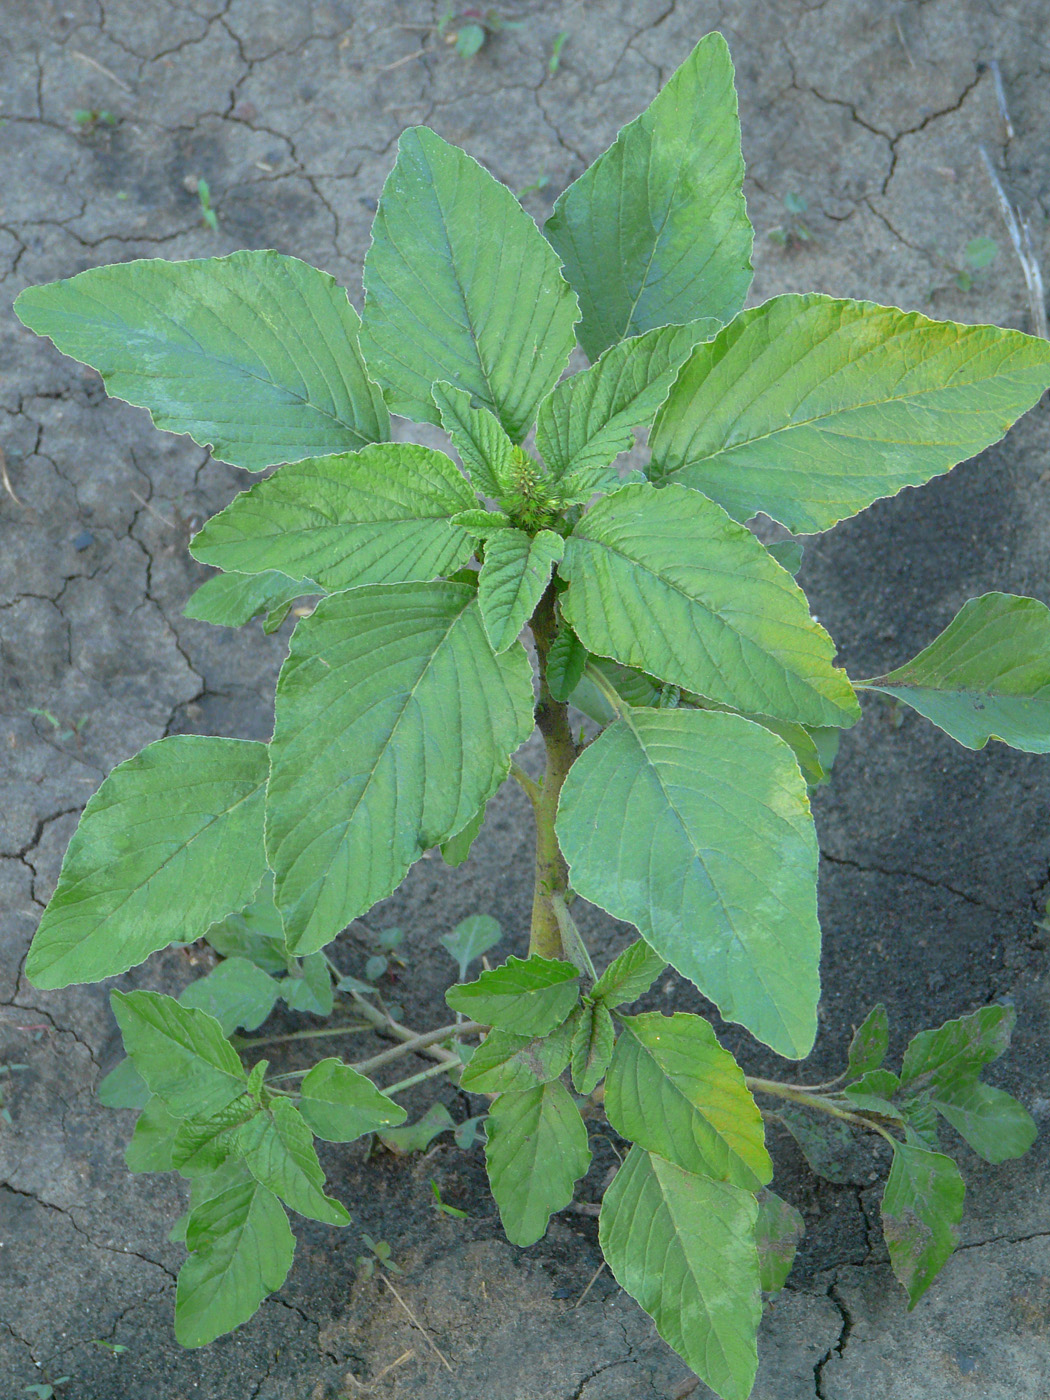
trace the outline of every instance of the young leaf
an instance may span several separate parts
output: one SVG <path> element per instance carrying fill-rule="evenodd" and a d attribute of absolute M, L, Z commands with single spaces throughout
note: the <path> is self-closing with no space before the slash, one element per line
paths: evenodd
<path fill-rule="evenodd" d="M 175 1330 L 178 1341 L 185 1347 L 200 1347 L 247 1321 L 267 1295 L 283 1285 L 294 1255 L 295 1241 L 284 1211 L 275 1195 L 258 1181 L 248 1180 L 231 1186 L 195 1208 L 186 1223 L 186 1243 L 192 1254 L 179 1272 L 176 1295 Z"/>
<path fill-rule="evenodd" d="M 892 696 L 909 705 L 964 746 L 978 751 L 992 738 L 1028 753 L 1050 753 L 1050 609 L 1036 599 L 1001 593 L 990 593 L 968 601 L 946 629 L 910 662 L 880 678 L 859 684 Z"/>
<path fill-rule="evenodd" d="M 203 563 L 250 574 L 276 569 L 296 579 L 312 579 L 329 592 L 365 585 L 428 580 L 461 568 L 473 554 L 474 540 L 468 532 L 450 524 L 450 517 L 477 504 L 474 493 L 452 461 L 442 453 L 411 443 L 380 443 L 354 453 L 309 460 L 293 464 L 253 486 L 207 522 L 191 541 L 191 553 Z"/>
<path fill-rule="evenodd" d="M 1025 1107 L 1008 1093 L 979 1082 L 973 1082 L 933 1096 L 932 1102 L 935 1108 L 985 1161 L 995 1164 L 1024 1155 L 1034 1143 L 1037 1133 L 1036 1123 Z"/>
<path fill-rule="evenodd" d="M 262 573 L 221 573 L 209 579 L 193 593 L 182 612 L 188 618 L 226 627 L 241 627 L 256 616 L 284 608 L 300 596 L 322 596 L 325 590 L 307 579 L 293 579 L 273 569 Z"/>
<path fill-rule="evenodd" d="M 701 1017 L 682 1013 L 666 1016 L 655 1012 L 624 1018 L 606 1079 L 605 1104 L 609 1121 L 623 1137 L 695 1174 L 710 1176 L 755 1191 L 772 1179 L 772 1164 L 766 1149 L 762 1118 L 734 1057 L 720 1046 L 709 1023 Z"/>
<path fill-rule="evenodd" d="M 453 1009 L 481 1022 L 519 1035 L 545 1036 L 564 1021 L 579 998 L 578 971 L 571 963 L 532 956 L 525 960 L 512 956 L 502 966 L 483 972 L 477 981 L 454 986 L 446 992 L 446 1002 Z"/>
<path fill-rule="evenodd" d="M 180 1004 L 208 1012 L 218 1020 L 224 1034 L 228 1035 L 239 1028 L 250 1031 L 261 1025 L 270 1014 L 281 990 L 281 985 L 255 964 L 241 956 L 226 959 L 205 976 L 190 984 L 179 997 Z"/>
<path fill-rule="evenodd" d="M 137 1118 L 131 1137 L 125 1149 L 125 1161 L 130 1171 L 134 1173 L 170 1171 L 174 1169 L 173 1154 L 176 1137 L 183 1120 L 170 1113 L 161 1098 L 151 1096 Z"/>
<path fill-rule="evenodd" d="M 931 1088 L 936 1093 L 949 1092 L 958 1085 L 975 1081 L 983 1067 L 1006 1052 L 1016 1020 L 1016 1012 L 1011 1005 L 993 1004 L 981 1008 L 972 1014 L 948 1021 L 938 1028 L 921 1032 L 912 1039 L 905 1052 L 900 1077 L 902 1089 L 916 1095 Z"/>
<path fill-rule="evenodd" d="M 256 1109 L 253 1099 L 246 1094 L 212 1115 L 187 1119 L 178 1124 L 171 1150 L 171 1167 L 189 1178 L 207 1175 L 215 1171 L 225 1163 L 234 1150 L 234 1137 L 236 1129 L 250 1118 Z"/>
<path fill-rule="evenodd" d="M 758 1193 L 758 1216 L 756 1224 L 756 1241 L 759 1259 L 761 1288 L 764 1293 L 777 1293 L 783 1288 L 793 1264 L 798 1245 L 805 1232 L 803 1218 L 797 1210 L 766 1187 Z"/>
<path fill-rule="evenodd" d="M 582 316 L 578 339 L 591 360 L 618 341 L 656 327 L 710 316 L 726 322 L 740 310 L 751 282 L 752 229 L 746 216 L 742 188 L 744 170 L 732 64 L 724 38 L 715 32 L 704 37 L 642 115 L 621 130 L 614 144 L 559 198 L 544 230 L 565 264 L 566 275 L 579 294 Z"/>
<path fill-rule="evenodd" d="M 182 1006 L 172 998 L 148 991 L 136 991 L 128 994 L 112 991 L 111 1004 L 122 1033 L 126 1051 L 153 1094 L 159 1097 L 174 1116 L 182 1118 L 210 1116 L 244 1094 L 247 1077 L 236 1052 L 224 1035 L 218 1021 L 204 1012 Z"/>
<path fill-rule="evenodd" d="M 463 920 L 448 934 L 439 940 L 458 966 L 460 978 L 465 978 L 470 963 L 489 951 L 501 940 L 502 930 L 497 920 L 487 915 L 475 915 Z"/>
<path fill-rule="evenodd" d="M 663 326 L 612 346 L 588 369 L 561 381 L 539 407 L 535 446 L 553 476 L 585 500 L 603 478 L 602 473 L 620 453 L 633 446 L 635 428 L 648 425 L 669 390 L 679 368 L 696 344 L 714 335 L 720 327 L 718 320 L 706 319 L 682 326 Z"/>
<path fill-rule="evenodd" d="M 99 1083 L 96 1091 L 99 1102 L 104 1106 L 111 1108 L 132 1109 L 143 1109 L 151 1097 L 150 1091 L 136 1069 L 130 1058 L 124 1058 Z"/>
<path fill-rule="evenodd" d="M 351 1218 L 342 1205 L 323 1194 L 324 1174 L 317 1158 L 310 1129 L 299 1112 L 287 1098 L 277 1097 L 239 1128 L 235 1140 L 236 1151 L 256 1181 L 270 1189 L 297 1213 L 330 1225 L 346 1225 Z"/>
<path fill-rule="evenodd" d="M 615 1026 L 605 1003 L 589 1001 L 582 1005 L 572 1038 L 572 1083 L 578 1094 L 590 1095 L 605 1074 L 613 1054 L 615 1039 Z"/>
<path fill-rule="evenodd" d="M 519 1092 L 502 1093 L 492 1106 L 487 1122 L 486 1161 L 489 1181 L 508 1240 L 520 1246 L 532 1245 L 546 1233 L 550 1215 L 571 1202 L 575 1182 L 587 1172 L 591 1157 L 585 1125 L 567 1089 L 558 1080 Z"/>
<path fill-rule="evenodd" d="M 578 302 L 560 272 L 557 258 L 511 192 L 469 156 L 424 127 L 414 127 L 400 135 L 397 161 L 383 189 L 364 266 L 365 303 L 362 341 L 370 367 L 383 384 L 392 410 L 416 420 L 441 423 L 430 394 L 433 384 L 446 380 L 465 390 L 494 412 L 511 438 L 519 442 L 533 418 L 537 403 L 560 377 L 573 347 Z"/>
<path fill-rule="evenodd" d="M 262 843 L 263 790 L 269 771 L 265 744 L 230 739 L 182 735 L 160 739 L 114 769 L 89 801 L 67 849 L 55 893 L 43 915 L 26 960 L 25 973 L 36 988 L 52 989 L 105 978 L 125 971 L 172 942 L 190 942 L 203 935 L 212 923 L 249 901 L 266 869 Z"/>
<path fill-rule="evenodd" d="M 558 1078 L 569 1065 L 574 1033 L 579 1022 L 572 1016 L 545 1036 L 518 1035 L 498 1029 L 492 1030 L 474 1052 L 461 1077 L 461 1087 L 469 1092 L 496 1093 L 525 1090 Z"/>
<path fill-rule="evenodd" d="M 657 953 L 643 940 L 638 940 L 627 947 L 604 971 L 593 988 L 592 995 L 595 1002 L 600 1002 L 610 1008 L 635 1001 L 646 993 L 666 966 L 666 960 Z"/>
<path fill-rule="evenodd" d="M 447 382 L 440 382 L 433 387 L 431 394 L 443 428 L 449 436 L 475 489 L 480 495 L 496 498 L 502 495 L 510 478 L 514 460 L 514 444 L 497 418 L 485 408 L 472 407 L 470 393 Z M 501 522 L 500 516 L 485 512 L 491 519 L 482 523 L 491 529 Z"/>
<path fill-rule="evenodd" d="M 25 289 L 18 298 L 16 313 L 28 328 L 51 338 L 59 350 L 98 369 L 111 395 L 149 410 L 157 428 L 187 434 L 221 460 L 255 471 L 273 464 L 355 448 L 389 437 L 389 418 L 379 390 L 368 375 L 358 343 L 360 320 L 334 278 L 296 259 L 270 251 L 237 251 L 226 257 L 185 261 L 139 260 L 87 270 L 65 281 Z"/>
<path fill-rule="evenodd" d="M 883 1229 L 894 1273 L 907 1292 L 910 1309 L 914 1307 L 952 1253 L 959 1239 L 958 1225 L 962 1217 L 965 1186 L 955 1162 L 948 1156 L 895 1142 L 892 1166 L 882 1200 Z"/>
<path fill-rule="evenodd" d="M 741 1023 L 785 1058 L 801 1058 L 809 1052 L 815 1035 L 820 937 L 816 903 L 817 846 L 805 785 L 790 749 L 767 731 L 737 716 L 698 710 L 635 711 L 611 725 L 572 766 L 561 795 L 556 829 L 576 891 L 603 909 L 636 925 L 648 943 L 717 1005 L 725 1019 Z"/>
<path fill-rule="evenodd" d="M 456 1126 L 445 1104 L 436 1101 L 422 1118 L 406 1126 L 379 1130 L 378 1135 L 382 1143 L 392 1152 L 399 1155 L 426 1151 L 435 1137 L 446 1131 L 453 1130 Z"/>
<path fill-rule="evenodd" d="M 547 585 L 554 565 L 561 557 L 564 550 L 564 540 L 554 531 L 541 530 L 533 538 L 516 528 L 496 532 L 486 544 L 485 557 L 480 573 L 478 598 L 483 622 L 492 649 L 499 655 L 514 643 L 535 609 Z"/>
<path fill-rule="evenodd" d="M 754 1195 L 731 1184 L 695 1175 L 634 1145 L 603 1199 L 598 1229 L 602 1250 L 613 1276 L 653 1319 L 660 1335 L 723 1400 L 748 1400 L 757 1370 L 757 1331 L 761 1316 L 760 1274 L 755 1232 L 758 1209 Z"/>
<path fill-rule="evenodd" d="M 901 1123 L 905 1121 L 904 1115 L 891 1101 L 899 1086 L 899 1077 L 886 1069 L 871 1069 L 841 1091 L 851 1104 L 864 1111 L 883 1115 Z"/>
<path fill-rule="evenodd" d="M 335 1058 L 329 1058 L 316 1063 L 303 1078 L 300 1087 L 299 1111 L 313 1133 L 326 1141 L 350 1142 L 368 1133 L 405 1122 L 406 1110 L 385 1095 L 365 1076 Z"/>
<path fill-rule="evenodd" d="M 860 716 L 857 701 L 845 673 L 833 667 L 834 643 L 812 618 L 805 595 L 748 530 L 699 493 L 672 486 L 659 490 L 645 484 L 625 487 L 594 505 L 569 538 L 559 571 L 571 584 L 561 599 L 562 613 L 588 649 L 737 709 L 808 724 L 850 726 Z"/>
<path fill-rule="evenodd" d="M 745 311 L 711 341 L 692 351 L 656 419 L 650 438 L 653 480 L 676 481 L 705 493 L 740 521 L 763 511 L 797 534 L 821 531 L 907 486 L 918 486 L 1000 439 L 1013 421 L 1032 406 L 1050 383 L 1050 348 L 1046 341 L 1007 329 L 932 321 L 916 312 L 811 294 L 788 294 Z"/>
<path fill-rule="evenodd" d="M 848 1054 L 847 1074 L 851 1079 L 880 1068 L 885 1057 L 889 1042 L 889 1031 L 888 1016 L 885 1006 L 880 1003 L 873 1007 L 852 1038 Z"/>
<path fill-rule="evenodd" d="M 771 543 L 765 546 L 767 550 L 776 561 L 793 576 L 797 577 L 801 566 L 803 554 L 803 545 L 795 539 L 790 539 Z"/>
<path fill-rule="evenodd" d="M 327 598 L 297 628 L 279 678 L 267 800 L 266 838 L 289 946 L 299 954 L 319 950 L 348 923 L 396 888 L 413 862 L 427 850 L 460 830 L 505 778 L 510 754 L 527 738 L 534 724 L 531 667 L 520 644 L 496 658 L 486 640 L 474 591 L 465 585 L 440 582 L 361 588 Z"/>
<path fill-rule="evenodd" d="M 555 636 L 548 655 L 546 674 L 547 685 L 553 699 L 560 703 L 567 702 L 582 678 L 588 658 L 587 650 L 568 626 L 563 624 Z"/>
<path fill-rule="evenodd" d="M 292 975 L 279 982 L 279 991 L 289 1009 L 325 1017 L 331 1014 L 334 1003 L 334 990 L 328 965 L 323 954 L 319 952 L 305 957 L 301 960 L 301 976 Z"/>
<path fill-rule="evenodd" d="M 223 958 L 244 957 L 267 972 L 283 972 L 288 970 L 289 962 L 280 915 L 273 901 L 273 874 L 267 869 L 252 901 L 239 911 L 228 915 L 211 926 L 205 933 L 206 940 Z"/>

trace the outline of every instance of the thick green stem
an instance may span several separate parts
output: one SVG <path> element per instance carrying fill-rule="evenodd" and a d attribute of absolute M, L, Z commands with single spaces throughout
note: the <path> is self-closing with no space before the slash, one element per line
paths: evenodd
<path fill-rule="evenodd" d="M 546 681 L 547 661 L 556 631 L 555 591 L 552 583 L 545 592 L 531 620 L 539 663 L 540 693 L 536 711 L 536 721 L 546 746 L 546 768 L 541 793 L 534 804 L 537 828 L 535 882 L 529 953 L 557 959 L 565 958 L 561 927 L 553 898 L 564 898 L 568 890 L 568 869 L 559 847 L 555 832 L 555 819 L 562 786 L 577 755 L 577 749 L 570 730 L 567 705 L 553 700 Z"/>

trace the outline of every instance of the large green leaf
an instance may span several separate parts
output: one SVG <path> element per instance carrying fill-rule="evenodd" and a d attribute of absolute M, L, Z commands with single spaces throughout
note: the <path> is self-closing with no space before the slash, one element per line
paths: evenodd
<path fill-rule="evenodd" d="M 946 629 L 911 661 L 884 676 L 859 684 L 865 688 L 881 691 L 903 701 L 968 748 L 979 750 L 992 738 L 1029 753 L 1050 753 L 1050 609 L 1036 599 L 1001 593 L 990 593 L 968 601 Z"/>
<path fill-rule="evenodd" d="M 308 460 L 287 467 L 252 487 L 204 525 L 191 544 L 191 553 L 201 561 L 222 569 L 251 573 L 275 569 L 297 579 L 313 579 L 327 591 L 364 585 L 426 580 L 456 571 L 468 561 L 475 547 L 469 532 L 450 525 L 448 517 L 476 505 L 476 496 L 452 461 L 441 453 L 412 443 L 381 443 L 355 453 Z"/>
<path fill-rule="evenodd" d="M 264 1298 L 283 1284 L 293 1259 L 295 1242 L 284 1211 L 274 1194 L 254 1179 L 235 1183 L 193 1209 L 186 1226 L 186 1243 L 192 1253 L 179 1272 L 176 1295 L 175 1328 L 178 1341 L 185 1347 L 201 1347 L 250 1319 Z"/>
<path fill-rule="evenodd" d="M 738 312 L 750 287 L 752 234 L 742 195 L 743 165 L 732 64 L 724 37 L 716 33 L 704 37 L 644 113 L 621 130 L 614 144 L 559 198 L 544 230 L 565 264 L 567 277 L 579 294 L 582 316 L 578 339 L 591 359 L 625 337 L 671 323 L 683 323 L 707 316 L 726 322 Z"/>
<path fill-rule="evenodd" d="M 183 609 L 183 616 L 221 626 L 240 627 L 259 614 L 285 610 L 297 597 L 323 594 L 325 590 L 309 580 L 291 578 L 278 571 L 268 570 L 262 573 L 226 573 L 215 575 L 195 590 Z"/>
<path fill-rule="evenodd" d="M 883 1228 L 894 1273 L 907 1291 L 910 1307 L 914 1307 L 952 1253 L 959 1239 L 958 1225 L 962 1217 L 965 1186 L 957 1165 L 950 1157 L 895 1141 L 892 1168 L 885 1188 L 881 1207 Z"/>
<path fill-rule="evenodd" d="M 534 955 L 524 960 L 513 956 L 499 967 L 485 970 L 475 982 L 452 986 L 446 993 L 446 1002 L 453 1009 L 482 1022 L 519 1035 L 544 1036 L 565 1020 L 579 996 L 578 969 L 569 962 L 549 959 Z"/>
<path fill-rule="evenodd" d="M 956 1130 L 980 1157 L 993 1164 L 1020 1157 L 1032 1147 L 1037 1134 L 1036 1123 L 1026 1108 L 1010 1094 L 980 1082 L 959 1085 L 950 1091 L 932 1096 L 932 1103 L 937 1110 Z"/>
<path fill-rule="evenodd" d="M 467 1092 L 498 1093 L 528 1089 L 558 1078 L 568 1066 L 577 1022 L 571 1017 L 545 1036 L 520 1035 L 497 1029 L 492 1030 L 474 1051 L 461 1076 L 460 1084 Z"/>
<path fill-rule="evenodd" d="M 793 1264 L 798 1245 L 805 1232 L 803 1217 L 798 1210 L 769 1190 L 765 1188 L 757 1195 L 759 1210 L 756 1228 L 756 1242 L 759 1254 L 761 1287 L 764 1293 L 774 1293 L 783 1288 Z"/>
<path fill-rule="evenodd" d="M 549 581 L 554 564 L 561 558 L 564 548 L 563 538 L 552 530 L 542 530 L 533 537 L 518 529 L 505 529 L 495 533 L 486 543 L 484 562 L 480 571 L 478 597 L 483 622 L 493 650 L 500 654 L 514 643 L 535 609 Z"/>
<path fill-rule="evenodd" d="M 415 419 L 441 424 L 430 390 L 434 384 L 446 380 L 492 409 L 514 441 L 520 441 L 533 418 L 536 405 L 558 379 L 571 353 L 578 310 L 575 296 L 561 275 L 558 259 L 512 193 L 469 156 L 423 126 L 402 133 L 394 167 L 383 188 L 364 267 L 365 303 L 362 341 L 370 367 L 382 383 L 393 411 Z"/>
<path fill-rule="evenodd" d="M 407 1111 L 384 1094 L 365 1076 L 333 1057 L 317 1062 L 301 1081 L 299 1110 L 304 1120 L 316 1136 L 328 1141 L 349 1142 L 368 1133 L 404 1122 Z"/>
<path fill-rule="evenodd" d="M 632 921 L 655 950 L 716 1003 L 725 1019 L 739 1022 L 781 1055 L 799 1059 L 808 1053 L 815 1037 L 820 937 L 816 905 L 817 843 L 804 782 L 789 748 L 766 730 L 738 716 L 698 710 L 638 711 L 611 725 L 574 763 L 561 794 L 556 830 L 577 892 L 619 918 Z"/>
<path fill-rule="evenodd" d="M 569 538 L 560 571 L 571 583 L 561 600 L 562 612 L 588 649 L 735 708 L 807 724 L 849 726 L 859 717 L 858 703 L 844 672 L 833 667 L 834 643 L 811 616 L 805 595 L 748 530 L 703 496 L 679 486 L 659 489 L 643 484 L 628 486 L 596 503 Z"/>
<path fill-rule="evenodd" d="M 280 994 L 281 985 L 265 971 L 247 958 L 236 956 L 225 960 L 203 977 L 190 984 L 179 996 L 180 1004 L 205 1011 L 216 1018 L 227 1036 L 239 1028 L 250 1031 L 256 1029 L 269 1015 Z"/>
<path fill-rule="evenodd" d="M 439 582 L 361 588 L 327 598 L 296 629 L 278 682 L 267 806 L 267 844 L 289 945 L 300 954 L 321 948 L 352 920 L 395 889 L 413 862 L 427 849 L 459 831 L 506 777 L 510 755 L 531 733 L 533 696 L 530 664 L 519 643 L 497 658 L 486 640 L 474 590 L 467 585 Z"/>
<path fill-rule="evenodd" d="M 493 1105 L 486 1123 L 487 1140 L 486 1159 L 489 1181 L 508 1240 L 520 1246 L 532 1245 L 545 1234 L 550 1215 L 571 1203 L 575 1182 L 587 1172 L 591 1157 L 586 1128 L 568 1090 L 557 1080 L 526 1090 L 501 1094 Z"/>
<path fill-rule="evenodd" d="M 667 394 L 679 368 L 697 343 L 717 333 L 720 322 L 708 319 L 681 326 L 664 326 L 610 347 L 592 367 L 561 381 L 539 407 L 535 447 L 555 477 L 584 497 L 604 481 L 603 472 L 619 454 L 633 446 L 635 428 L 648 425 Z"/>
<path fill-rule="evenodd" d="M 633 1146 L 602 1201 L 599 1229 L 601 1247 L 613 1276 L 653 1319 L 659 1333 L 723 1400 L 748 1400 L 757 1368 L 757 1331 L 761 1316 L 759 1260 L 754 1236 L 758 1211 L 754 1195 L 731 1184 L 691 1173 Z"/>
<path fill-rule="evenodd" d="M 50 338 L 61 351 L 98 369 L 111 395 L 149 410 L 157 427 L 190 436 L 221 459 L 250 470 L 352 448 L 389 437 L 389 418 L 378 388 L 369 377 L 358 344 L 360 322 L 343 289 L 328 275 L 299 260 L 271 251 L 237 251 L 225 257 L 187 261 L 139 260 L 87 270 L 67 280 L 24 290 L 17 300 L 16 312 L 27 327 Z"/>
<path fill-rule="evenodd" d="M 350 1218 L 344 1207 L 323 1193 L 324 1175 L 317 1158 L 310 1129 L 297 1109 L 287 1098 L 274 1097 L 266 1108 L 258 1112 L 238 1129 L 236 1136 L 236 1152 L 256 1180 L 270 1189 L 297 1213 L 330 1225 L 346 1225 Z"/>
<path fill-rule="evenodd" d="M 766 1147 L 762 1118 L 734 1056 L 720 1046 L 709 1023 L 703 1017 L 682 1013 L 667 1016 L 654 1012 L 624 1018 L 606 1080 L 605 1104 L 610 1123 L 623 1137 L 695 1174 L 708 1175 L 754 1191 L 770 1181 L 773 1169 Z"/>
<path fill-rule="evenodd" d="M 144 990 L 128 993 L 111 992 L 111 1004 L 123 1036 L 125 1049 L 148 1087 L 175 1117 L 186 1118 L 213 1115 L 245 1093 L 247 1079 L 239 1058 L 215 1018 L 200 1010 L 184 1007 L 170 997 Z"/>
<path fill-rule="evenodd" d="M 123 972 L 172 942 L 191 942 L 203 935 L 211 924 L 249 901 L 266 869 L 262 838 L 263 792 L 268 770 L 266 746 L 261 743 L 199 736 L 174 736 L 157 741 L 114 769 L 88 802 L 65 855 L 55 893 L 43 915 L 26 960 L 26 975 L 35 986 L 49 989 L 98 980 Z"/>
<path fill-rule="evenodd" d="M 813 294 L 788 294 L 744 312 L 687 360 L 657 418 L 650 436 L 654 479 L 677 481 L 706 493 L 740 520 L 763 511 L 797 534 L 820 531 L 907 486 L 919 485 L 997 441 L 1050 384 L 1050 347 L 1045 341 L 1001 328 L 932 321 L 918 313 Z"/>

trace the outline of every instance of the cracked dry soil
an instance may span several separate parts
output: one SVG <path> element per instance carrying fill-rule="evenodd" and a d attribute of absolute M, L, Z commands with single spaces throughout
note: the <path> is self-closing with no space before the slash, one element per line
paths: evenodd
<path fill-rule="evenodd" d="M 523 30 L 504 33 L 471 62 L 460 61 L 432 30 L 442 5 L 404 0 L 0 0 L 0 446 L 5 458 L 0 563 L 0 1063 L 27 1064 L 2 1081 L 12 1122 L 0 1122 L 0 1374 L 4 1395 L 67 1374 L 69 1400 L 300 1400 L 377 1395 L 412 1400 L 631 1400 L 684 1394 L 685 1369 L 605 1273 L 573 1309 L 599 1261 L 593 1215 L 562 1213 L 542 1246 L 520 1252 L 501 1237 L 478 1156 L 440 1143 L 425 1159 L 364 1158 L 361 1145 L 326 1151 L 330 1183 L 356 1217 L 343 1235 L 303 1222 L 293 1274 L 250 1324 L 198 1354 L 176 1347 L 170 1319 L 181 1249 L 165 1237 L 183 1202 L 177 1180 L 128 1175 L 120 1155 L 131 1117 L 98 1108 L 93 1086 L 119 1054 L 104 988 L 37 994 L 20 975 L 21 960 L 80 809 L 109 768 L 162 734 L 187 731 L 267 738 L 272 686 L 288 636 L 213 629 L 180 616 L 203 572 L 185 552 L 190 531 L 242 487 L 245 477 L 184 440 L 154 433 L 145 414 L 105 399 L 97 378 L 19 328 L 9 305 L 22 286 L 134 256 L 194 257 L 271 245 L 332 271 L 356 299 L 374 203 L 402 127 L 424 121 L 472 152 L 516 190 L 536 217 L 647 101 L 703 32 L 722 29 L 737 63 L 757 272 L 752 297 L 809 288 L 914 307 L 936 316 L 1027 327 L 1024 293 L 977 150 L 985 143 L 1038 230 L 1050 209 L 1048 0 L 825 0 L 518 3 Z M 1003 995 L 1016 999 L 1019 1034 L 997 1077 L 1046 1122 L 1050 982 L 1040 918 L 1050 884 L 1050 766 L 999 748 L 971 755 L 922 722 L 875 701 L 844 742 L 833 785 L 818 798 L 825 953 L 822 1037 L 807 1073 L 836 1072 L 852 1027 L 876 999 L 889 1003 L 897 1054 L 912 1031 Z M 776 1139 L 777 1188 L 804 1211 L 809 1232 L 790 1285 L 763 1322 L 759 1400 L 927 1400 L 1037 1398 L 1050 1393 L 1050 1205 L 1045 1132 L 1027 1159 L 994 1170 L 964 1156 L 969 1195 L 963 1246 L 913 1315 L 891 1279 L 878 1230 L 877 1158 L 858 1153 L 851 1186 L 815 1182 L 789 1142 Z M 851 670 L 874 675 L 924 646 L 968 597 L 997 587 L 1050 599 L 1050 421 L 1043 406 L 981 460 L 875 508 L 808 545 L 802 579 Z M 525 803 L 505 790 L 471 861 L 457 872 L 425 859 L 377 918 L 406 928 L 410 973 L 398 991 L 411 1024 L 434 1024 L 451 971 L 436 938 L 467 912 L 493 912 L 508 930 L 502 952 L 519 951 L 529 903 Z M 391 1242 L 404 1296 L 448 1360 L 443 1367 L 388 1290 L 356 1273 L 361 1229 Z M 203 953 L 170 951 L 117 981 L 175 991 L 202 969 Z M 967 242 L 996 237 L 1001 254 L 965 295 L 954 282 Z M 807 240 L 774 241 L 788 195 L 804 197 Z M 601 1137 L 582 1196 L 596 1201 L 615 1158 Z M 736 1028 L 721 1029 L 758 1074 L 777 1067 Z M 653 1005 L 705 1008 L 673 980 L 657 988 Z M 1009 138 L 997 110 L 990 60 L 998 60 L 1014 128 Z M 197 178 L 209 180 L 219 232 L 200 225 Z M 471 1219 L 454 1221 L 430 1210 L 430 1180 Z M 587 931 L 618 949 L 628 934 L 593 912 Z M 364 948 L 347 935 L 339 954 L 356 971 Z M 553 40 L 568 31 L 557 74 L 547 70 Z M 113 115 L 77 126 L 75 109 Z"/>

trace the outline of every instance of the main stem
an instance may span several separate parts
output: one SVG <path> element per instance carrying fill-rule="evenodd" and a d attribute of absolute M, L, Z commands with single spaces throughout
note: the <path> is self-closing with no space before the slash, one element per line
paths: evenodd
<path fill-rule="evenodd" d="M 536 721 L 546 747 L 546 768 L 541 791 L 534 805 L 537 829 L 534 897 L 529 952 L 533 954 L 555 959 L 565 958 L 560 924 L 553 900 L 568 893 L 568 868 L 560 850 L 555 833 L 555 819 L 562 786 L 577 755 L 568 720 L 568 707 L 551 696 L 546 677 L 549 653 L 556 631 L 556 596 L 552 582 L 545 592 L 531 620 L 539 664 L 539 699 L 536 710 Z"/>

